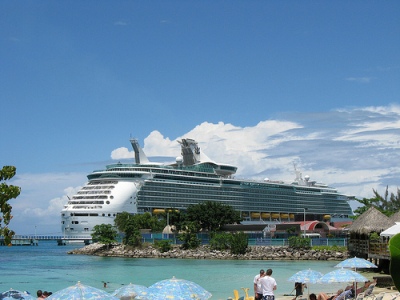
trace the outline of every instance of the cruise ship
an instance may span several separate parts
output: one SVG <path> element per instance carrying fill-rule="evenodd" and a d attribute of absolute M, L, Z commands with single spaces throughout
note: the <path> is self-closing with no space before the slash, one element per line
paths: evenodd
<path fill-rule="evenodd" d="M 124 211 L 134 214 L 140 214 L 148 212 L 152 214 L 162 214 L 167 209 L 185 210 L 188 206 L 208 201 L 213 201 L 232 206 L 235 210 L 239 211 L 244 223 L 262 223 L 266 224 L 299 221 L 303 221 L 306 211 L 308 220 L 328 221 L 332 216 L 340 216 L 346 218 L 353 214 L 348 201 L 355 198 L 340 193 L 334 188 L 310 180 L 309 176 L 302 177 L 302 173 L 295 169 L 296 178 L 293 182 L 273 181 L 267 179 L 258 181 L 252 180 L 236 179 L 234 175 L 238 167 L 226 164 L 216 163 L 203 153 L 195 140 L 186 138 L 178 141 L 181 146 L 181 155 L 171 164 L 162 164 L 149 161 L 136 139 L 130 139 L 135 155 L 135 163 L 119 163 L 107 165 L 106 169 L 94 171 L 88 175 L 88 181 L 77 194 L 71 198 L 61 211 L 61 229 L 66 238 L 90 238 L 94 225 L 105 224 L 114 224 L 114 220 L 117 214 Z"/>

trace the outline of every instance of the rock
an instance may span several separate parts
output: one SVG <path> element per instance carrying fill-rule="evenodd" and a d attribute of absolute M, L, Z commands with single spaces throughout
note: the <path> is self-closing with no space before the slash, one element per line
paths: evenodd
<path fill-rule="evenodd" d="M 342 260 L 348 257 L 347 251 L 345 252 L 321 250 L 292 249 L 285 246 L 250 246 L 244 255 L 234 255 L 227 251 L 223 251 L 211 250 L 207 244 L 193 250 L 183 250 L 177 245 L 173 245 L 170 251 L 162 253 L 151 245 L 145 248 L 133 248 L 118 244 L 106 245 L 98 243 L 93 243 L 82 248 L 73 250 L 67 253 L 70 254 L 91 255 L 117 257 L 146 258 L 173 258 L 177 259 L 181 258 L 196 259 L 220 259 L 255 260 Z"/>

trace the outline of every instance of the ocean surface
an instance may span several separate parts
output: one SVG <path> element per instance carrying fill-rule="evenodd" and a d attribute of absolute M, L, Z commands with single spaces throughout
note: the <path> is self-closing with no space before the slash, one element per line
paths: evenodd
<path fill-rule="evenodd" d="M 294 283 L 288 281 L 287 279 L 298 271 L 308 269 L 317 270 L 324 274 L 333 270 L 338 262 L 332 261 L 302 261 L 218 260 L 160 259 L 113 258 L 67 254 L 67 251 L 84 246 L 76 245 L 58 246 L 56 241 L 39 241 L 39 246 L 0 246 L 0 293 L 11 288 L 26 291 L 35 294 L 38 289 L 55 292 L 75 284 L 79 281 L 84 284 L 99 288 L 111 292 L 124 285 L 131 283 L 149 286 L 158 281 L 174 277 L 192 281 L 200 285 L 213 294 L 212 299 L 226 299 L 233 296 L 233 290 L 238 289 L 241 297 L 245 295 L 241 287 L 250 288 L 250 295 L 252 295 L 253 278 L 261 268 L 266 269 L 271 268 L 273 272 L 272 276 L 277 280 L 276 300 L 281 295 L 293 293 Z M 309 286 L 310 292 L 334 292 L 346 284 L 334 284 L 328 285 L 314 284 Z M 103 288 L 103 282 L 107 282 L 107 288 Z"/>

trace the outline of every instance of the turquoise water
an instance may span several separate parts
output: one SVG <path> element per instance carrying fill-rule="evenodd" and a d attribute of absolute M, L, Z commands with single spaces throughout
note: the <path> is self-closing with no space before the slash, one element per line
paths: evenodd
<path fill-rule="evenodd" d="M 233 290 L 238 289 L 241 296 L 245 295 L 241 287 L 249 287 L 251 292 L 253 279 L 260 269 L 273 269 L 273 276 L 277 282 L 278 288 L 276 292 L 277 300 L 280 295 L 291 293 L 295 284 L 286 280 L 298 271 L 310 268 L 325 273 L 332 271 L 338 262 L 332 261 L 259 261 L 213 260 L 163 259 L 153 259 L 113 258 L 77 255 L 68 255 L 67 251 L 80 247 L 76 245 L 58 246 L 56 241 L 40 241 L 38 246 L 28 246 L 0 247 L 0 292 L 10 289 L 26 290 L 33 294 L 39 289 L 55 292 L 72 285 L 79 281 L 84 284 L 103 289 L 103 281 L 106 281 L 108 286 L 105 290 L 111 292 L 125 284 L 131 283 L 149 286 L 158 281 L 174 277 L 192 281 L 202 286 L 213 294 L 212 299 L 226 299 L 233 296 Z M 310 292 L 334 292 L 343 285 L 323 285 L 315 284 L 310 287 Z"/>

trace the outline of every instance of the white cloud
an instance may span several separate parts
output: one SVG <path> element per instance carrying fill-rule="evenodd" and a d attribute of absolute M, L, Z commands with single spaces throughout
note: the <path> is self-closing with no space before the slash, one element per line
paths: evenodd
<path fill-rule="evenodd" d="M 400 106 L 394 104 L 390 106 L 343 109 L 328 112 L 287 114 L 282 119 L 261 121 L 256 126 L 241 127 L 221 122 L 214 124 L 205 121 L 181 136 L 173 138 L 166 137 L 159 131 L 153 131 L 144 140 L 143 150 L 149 158 L 157 156 L 166 157 L 166 161 L 170 162 L 180 155 L 180 146 L 176 140 L 183 138 L 191 138 L 197 140 L 202 151 L 215 161 L 239 166 L 236 177 L 241 177 L 290 181 L 294 179 L 293 162 L 297 164 L 303 175 L 310 175 L 313 180 L 326 183 L 337 188 L 341 192 L 361 198 L 369 198 L 373 196 L 372 188 L 383 193 L 388 185 L 390 191 L 394 193 L 399 185 L 400 171 Z M 32 233 L 36 225 L 39 233 L 60 232 L 60 210 L 67 201 L 67 195 L 72 196 L 86 181 L 86 174 L 74 173 L 51 173 L 47 174 L 18 174 L 11 183 L 22 187 L 22 194 L 12 202 L 14 217 L 10 225 L 18 233 Z M 118 147 L 110 153 L 113 160 L 134 159 L 133 151 L 125 147 Z"/>
<path fill-rule="evenodd" d="M 158 131 L 153 131 L 144 141 L 144 151 L 149 156 L 168 156 L 172 159 L 180 154 L 180 147 L 176 140 L 185 137 L 197 140 L 201 149 L 213 160 L 238 166 L 237 177 L 249 177 L 261 179 L 266 178 L 289 181 L 294 180 L 293 163 L 297 163 L 303 174 L 308 174 L 315 180 L 329 184 L 348 194 L 354 195 L 359 198 L 372 196 L 372 189 L 384 190 L 387 184 L 395 189 L 400 173 L 400 169 L 394 162 L 399 161 L 400 133 L 400 106 L 392 105 L 385 107 L 373 107 L 345 109 L 315 114 L 299 113 L 285 116 L 289 120 L 271 120 L 263 121 L 252 127 L 240 127 L 220 122 L 216 124 L 204 122 L 185 134 L 173 140 L 166 138 Z"/>

